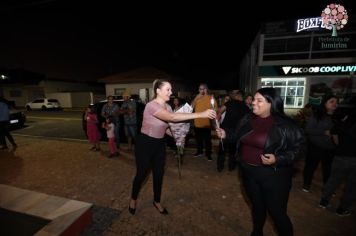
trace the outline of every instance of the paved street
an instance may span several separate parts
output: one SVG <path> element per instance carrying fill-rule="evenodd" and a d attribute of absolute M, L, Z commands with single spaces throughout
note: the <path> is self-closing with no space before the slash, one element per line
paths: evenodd
<path fill-rule="evenodd" d="M 78 111 L 27 111 L 25 112 L 27 119 L 25 127 L 11 131 L 15 134 L 19 134 L 25 136 L 30 136 L 52 138 L 56 138 L 84 140 L 86 139 L 86 137 L 82 127 L 82 112 Z"/>
<path fill-rule="evenodd" d="M 168 150 L 167 165 L 162 196 L 162 204 L 170 211 L 168 216 L 160 215 L 152 205 L 152 179 L 150 175 L 141 192 L 135 216 L 130 215 L 127 210 L 131 187 L 131 182 L 135 172 L 134 158 L 131 152 L 124 150 L 119 158 L 107 159 L 108 149 L 105 142 L 102 147 L 102 152 L 90 152 L 87 142 L 57 140 L 40 138 L 26 137 L 14 135 L 19 147 L 15 152 L 0 151 L 0 183 L 62 197 L 93 203 L 94 207 L 94 222 L 91 228 L 83 235 L 225 235 L 249 235 L 251 228 L 251 218 L 248 204 L 241 189 L 237 172 L 229 172 L 225 170 L 221 173 L 216 172 L 216 162 L 209 162 L 204 158 L 196 158 L 192 156 L 194 150 L 187 150 L 182 171 L 182 178 L 179 180 L 176 162 L 172 151 Z M 356 235 L 356 208 L 353 209 L 353 215 L 346 217 L 339 217 L 334 212 L 341 191 L 337 192 L 330 208 L 325 210 L 318 207 L 321 188 L 320 173 L 316 174 L 316 180 L 311 193 L 305 193 L 301 191 L 301 169 L 304 163 L 300 161 L 297 165 L 293 188 L 291 192 L 288 210 L 295 228 L 295 235 L 336 236 Z M 269 219 L 265 227 L 265 235 L 276 235 Z"/>

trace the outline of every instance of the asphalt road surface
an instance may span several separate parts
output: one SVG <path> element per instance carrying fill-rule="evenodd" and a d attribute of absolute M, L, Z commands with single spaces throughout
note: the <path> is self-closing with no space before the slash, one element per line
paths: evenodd
<path fill-rule="evenodd" d="M 82 112 L 78 111 L 27 111 L 25 112 L 27 119 L 25 127 L 14 130 L 11 132 L 14 134 L 26 136 L 43 137 L 53 138 L 66 139 L 86 140 L 86 136 L 82 128 Z"/>

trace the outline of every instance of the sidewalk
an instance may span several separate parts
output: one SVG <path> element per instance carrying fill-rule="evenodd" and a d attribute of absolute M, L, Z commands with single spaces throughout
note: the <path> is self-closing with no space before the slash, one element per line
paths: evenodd
<path fill-rule="evenodd" d="M 15 152 L 0 151 L 0 183 L 43 193 L 88 202 L 94 204 L 94 223 L 91 228 L 86 231 L 83 235 L 163 235 L 221 235 L 225 236 L 234 235 L 249 235 L 251 228 L 251 219 L 249 207 L 240 188 L 240 182 L 236 171 L 232 172 L 225 170 L 219 174 L 216 170 L 216 156 L 213 162 L 209 162 L 204 158 L 196 158 L 192 156 L 195 150 L 191 149 L 187 150 L 182 169 L 182 178 L 179 180 L 176 160 L 173 156 L 173 152 L 168 148 L 167 165 L 162 194 L 162 204 L 170 211 L 168 216 L 160 215 L 152 205 L 152 176 L 150 175 L 139 196 L 137 210 L 135 216 L 130 215 L 127 210 L 131 189 L 132 179 L 135 173 L 135 164 L 133 154 L 127 151 L 123 151 L 120 157 L 111 159 L 105 158 L 108 153 L 106 143 L 102 145 L 102 152 L 90 152 L 88 143 L 67 141 L 49 140 L 23 137 L 14 135 L 19 147 Z M 318 207 L 321 188 L 321 179 L 319 171 L 315 177 L 315 183 L 310 194 L 301 191 L 303 160 L 296 164 L 297 167 L 290 196 L 288 211 L 294 225 L 295 235 L 338 236 L 356 235 L 356 208 L 354 207 L 352 216 L 339 217 L 334 212 L 341 191 L 336 192 L 336 197 L 332 200 L 330 209 L 322 209 Z M 265 235 L 277 235 L 273 232 L 271 221 L 267 220 L 265 227 Z"/>

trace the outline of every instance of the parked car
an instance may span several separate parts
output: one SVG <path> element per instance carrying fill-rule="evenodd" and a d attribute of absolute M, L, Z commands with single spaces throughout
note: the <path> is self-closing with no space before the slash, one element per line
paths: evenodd
<path fill-rule="evenodd" d="M 10 109 L 10 116 L 9 123 L 10 129 L 16 128 L 23 127 L 26 121 L 26 117 L 24 113 L 24 112 L 14 109 Z"/>
<path fill-rule="evenodd" d="M 27 103 L 25 106 L 28 111 L 30 110 L 37 109 L 45 110 L 50 109 L 59 109 L 62 107 L 57 99 L 49 98 L 39 98 Z"/>

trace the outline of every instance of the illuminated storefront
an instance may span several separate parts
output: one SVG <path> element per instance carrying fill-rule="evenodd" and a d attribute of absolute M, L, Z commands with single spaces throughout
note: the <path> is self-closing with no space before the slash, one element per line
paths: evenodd
<path fill-rule="evenodd" d="M 356 26 L 355 17 L 350 17 L 347 26 L 338 32 L 338 36 L 331 36 L 331 32 L 326 29 L 319 17 L 300 19 L 289 22 L 280 22 L 266 23 L 259 32 L 240 66 L 240 75 L 239 79 L 240 87 L 247 92 L 253 92 L 262 87 L 274 87 L 278 90 L 284 101 L 286 108 L 295 109 L 302 108 L 308 103 L 318 104 L 322 96 L 328 93 L 332 93 L 338 96 L 340 104 L 347 104 L 354 100 L 356 96 Z"/>

